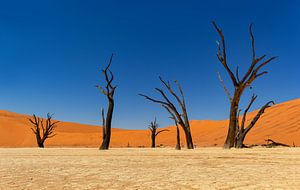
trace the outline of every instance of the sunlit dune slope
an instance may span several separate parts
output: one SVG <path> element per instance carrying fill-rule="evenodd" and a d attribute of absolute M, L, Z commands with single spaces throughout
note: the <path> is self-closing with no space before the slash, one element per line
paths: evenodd
<path fill-rule="evenodd" d="M 297 99 L 275 105 L 267 109 L 265 113 L 261 118 L 253 129 L 249 133 L 245 141 L 246 144 L 263 144 L 265 139 L 270 138 L 277 141 L 291 145 L 294 143 L 296 146 L 300 146 L 300 99 Z M 56 136 L 46 141 L 45 146 L 50 147 L 98 147 L 101 141 L 101 127 L 68 122 L 60 122 L 56 130 Z M 0 147 L 31 147 L 36 146 L 35 137 L 31 130 L 31 126 L 27 119 L 31 116 L 5 111 L 0 111 Z M 191 128 L 194 144 L 197 146 L 222 146 L 226 137 L 228 122 L 227 120 L 219 121 L 197 120 L 191 120 Z M 113 129 L 111 143 L 111 147 L 132 147 L 143 146 L 148 147 L 150 144 L 150 134 L 148 130 L 135 130 Z M 163 144 L 165 146 L 174 146 L 176 135 L 175 126 L 167 127 L 170 131 L 162 133 L 157 137 L 157 145 Z M 185 145 L 184 134 L 181 130 L 181 144 Z M 256 113 L 256 111 L 249 113 L 248 123 Z"/>

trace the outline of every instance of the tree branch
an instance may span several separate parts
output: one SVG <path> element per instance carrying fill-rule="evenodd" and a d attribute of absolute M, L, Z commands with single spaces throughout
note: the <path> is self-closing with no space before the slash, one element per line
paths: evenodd
<path fill-rule="evenodd" d="M 253 94 L 251 98 L 250 102 L 244 112 L 242 120 L 241 127 L 242 131 L 244 131 L 244 127 L 246 119 L 247 113 L 255 100 L 256 100 L 257 97 L 258 96 Z"/>
<path fill-rule="evenodd" d="M 95 85 L 100 91 L 101 92 L 106 96 L 108 96 L 108 94 L 101 86 L 97 85 Z"/>
<path fill-rule="evenodd" d="M 96 86 L 102 93 L 110 99 L 113 97 L 114 93 L 115 90 L 117 86 L 113 86 L 112 83 L 114 79 L 114 76 L 111 70 L 110 71 L 110 66 L 112 62 L 114 54 L 112 54 L 110 58 L 109 62 L 105 69 L 102 69 L 102 71 L 105 76 L 106 85 L 105 88 L 107 90 L 104 90 L 101 86 L 97 85 Z"/>
<path fill-rule="evenodd" d="M 227 95 L 231 103 L 232 99 L 232 98 L 228 89 L 227 89 L 223 79 L 222 78 L 219 72 L 217 72 L 218 76 L 219 79 L 221 83 L 223 88 Z"/>
<path fill-rule="evenodd" d="M 156 136 L 160 133 L 166 131 L 170 131 L 168 129 L 164 129 L 164 130 L 159 131 L 154 135 Z"/>
<path fill-rule="evenodd" d="M 227 64 L 226 54 L 225 39 L 222 32 L 218 27 L 214 21 L 212 21 L 212 23 L 214 27 L 217 31 L 221 40 L 222 48 L 222 53 L 221 51 L 220 44 L 218 44 L 218 52 L 217 56 L 219 60 L 222 64 L 228 73 L 234 85 L 235 86 L 239 85 L 238 84 L 237 80 L 233 73 L 230 69 Z"/>
<path fill-rule="evenodd" d="M 182 105 L 182 103 L 180 99 L 175 93 L 172 89 L 170 83 L 169 82 L 167 83 L 160 77 L 159 76 L 160 81 L 165 85 L 169 92 L 173 95 L 180 105 Z"/>
<path fill-rule="evenodd" d="M 261 108 L 251 122 L 247 127 L 244 132 L 244 133 L 248 133 L 258 120 L 267 108 L 271 107 L 271 104 L 275 105 L 273 104 L 275 104 L 274 101 L 270 101 L 268 102 L 263 106 Z"/>
<path fill-rule="evenodd" d="M 169 106 L 169 104 L 163 101 L 154 99 L 146 95 L 142 94 L 137 94 L 139 95 L 146 98 L 146 99 L 151 101 L 157 103 L 164 105 Z"/>

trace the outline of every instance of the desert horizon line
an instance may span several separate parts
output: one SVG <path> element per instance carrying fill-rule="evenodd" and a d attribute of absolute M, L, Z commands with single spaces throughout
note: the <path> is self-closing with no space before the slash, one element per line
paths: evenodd
<path fill-rule="evenodd" d="M 96 127 L 102 127 L 102 125 L 96 125 L 96 124 L 80 122 L 67 120 L 55 119 L 53 120 L 58 121 L 66 123 L 72 123 L 76 124 L 85 125 Z M 0 112 L 7 112 L 19 115 L 22 115 L 28 117 L 30 117 L 34 114 L 25 113 L 21 113 L 14 111 L 10 110 L 0 109 Z M 216 121 L 214 122 L 222 121 L 226 121 L 230 118 L 225 118 L 227 119 L 189 119 L 189 121 Z M 274 103 L 276 104 L 271 107 L 275 107 L 277 106 L 285 103 L 294 101 L 300 99 L 300 97 L 298 98 L 294 98 L 286 101 L 276 102 Z M 115 129 L 134 130 L 145 130 L 147 129 L 145 125 L 145 128 L 134 128 L 116 127 L 111 127 Z M 174 127 L 174 124 L 169 124 L 171 125 L 160 126 L 160 128 L 163 128 Z M 250 113 L 258 111 L 258 109 L 252 109 Z M 45 117 L 38 115 L 36 116 L 38 116 L 45 119 Z M 55 113 L 51 113 L 55 115 L 56 117 Z M 100 119 L 99 122 L 100 123 L 101 123 Z M 154 115 L 153 120 L 155 117 Z"/>

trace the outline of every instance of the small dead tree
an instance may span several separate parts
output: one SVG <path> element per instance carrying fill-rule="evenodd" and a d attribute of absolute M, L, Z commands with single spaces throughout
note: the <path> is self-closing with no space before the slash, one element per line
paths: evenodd
<path fill-rule="evenodd" d="M 244 91 L 251 85 L 254 80 L 263 75 L 269 73 L 266 71 L 260 71 L 261 69 L 276 58 L 275 56 L 265 60 L 266 56 L 267 55 L 263 55 L 259 57 L 256 57 L 254 42 L 254 37 L 252 31 L 252 24 L 250 24 L 249 31 L 251 39 L 252 53 L 252 61 L 248 69 L 241 79 L 239 75 L 239 70 L 236 66 L 235 74 L 229 67 L 227 63 L 225 40 L 223 33 L 215 23 L 213 20 L 212 24 L 218 33 L 222 43 L 217 42 L 218 48 L 217 57 L 220 62 L 223 66 L 229 75 L 234 87 L 234 93 L 232 97 L 226 87 L 224 88 L 229 98 L 230 102 L 230 106 L 229 125 L 226 140 L 224 144 L 224 148 L 230 148 L 235 147 L 238 115 L 239 105 L 240 99 Z"/>
<path fill-rule="evenodd" d="M 111 136 L 111 129 L 112 119 L 114 108 L 114 95 L 116 87 L 117 86 L 112 85 L 113 79 L 114 81 L 114 76 L 112 72 L 109 68 L 112 62 L 113 57 L 113 53 L 110 58 L 109 62 L 106 68 L 101 70 L 104 73 L 106 84 L 105 88 L 103 88 L 99 85 L 96 85 L 97 88 L 107 97 L 108 103 L 108 109 L 106 114 L 106 118 L 104 118 L 104 109 L 103 107 L 101 111 L 103 127 L 102 136 L 102 143 L 100 147 L 98 148 L 101 150 L 105 150 L 109 149 L 110 140 Z"/>
<path fill-rule="evenodd" d="M 149 127 L 148 127 L 151 132 L 151 148 L 155 148 L 156 146 L 156 137 L 161 133 L 166 131 L 170 131 L 168 129 L 164 129 L 159 131 L 157 131 L 158 127 L 158 123 L 156 121 L 156 117 L 155 120 L 150 123 Z"/>
<path fill-rule="evenodd" d="M 265 139 L 266 143 L 264 146 L 268 147 L 266 148 L 271 148 L 279 146 L 287 147 L 291 147 L 289 145 L 278 142 L 276 142 L 271 139 L 267 139 L 266 141 Z"/>
<path fill-rule="evenodd" d="M 41 118 L 37 117 L 34 113 L 32 118 L 27 119 L 33 124 L 33 127 L 31 129 L 33 132 L 35 134 L 38 147 L 43 148 L 44 148 L 44 143 L 46 139 L 54 137 L 57 134 L 54 134 L 55 127 L 57 126 L 58 121 L 53 122 L 52 119 L 52 115 L 48 113 L 47 116 L 46 122 Z"/>
<path fill-rule="evenodd" d="M 182 128 L 185 134 L 187 146 L 188 149 L 193 149 L 194 147 L 192 139 L 191 131 L 189 122 L 186 108 L 184 95 L 181 87 L 177 81 L 175 81 L 176 84 L 181 95 L 181 100 L 179 97 L 173 90 L 169 82 L 164 81 L 160 76 L 159 78 L 160 80 L 167 89 L 170 94 L 174 97 L 179 105 L 180 105 L 182 113 L 179 112 L 176 107 L 167 96 L 163 90 L 159 88 L 155 88 L 156 91 L 161 95 L 164 100 L 157 100 L 143 94 L 138 94 L 141 96 L 145 97 L 146 99 L 159 104 L 166 108 L 168 112 L 173 114 L 175 117 L 178 123 Z"/>
<path fill-rule="evenodd" d="M 242 119 L 241 124 L 239 124 L 239 113 L 238 116 L 238 120 L 237 127 L 235 144 L 235 148 L 244 148 L 245 146 L 243 143 L 245 138 L 247 134 L 254 126 L 266 109 L 270 107 L 272 103 L 273 105 L 276 104 L 272 101 L 267 102 L 266 104 L 262 106 L 256 115 L 252 120 L 247 126 L 245 129 L 245 126 L 247 114 L 254 101 L 255 101 L 257 97 L 256 95 L 252 95 L 251 99 L 249 104 L 245 110 Z"/>

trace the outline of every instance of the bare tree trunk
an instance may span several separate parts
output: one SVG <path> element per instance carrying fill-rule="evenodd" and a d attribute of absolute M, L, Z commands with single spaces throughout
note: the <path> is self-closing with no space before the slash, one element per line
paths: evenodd
<path fill-rule="evenodd" d="M 236 143 L 235 148 L 244 148 L 245 147 L 244 143 L 244 139 L 245 139 L 247 133 L 246 133 L 243 131 L 240 132 L 242 133 L 238 135 Z"/>
<path fill-rule="evenodd" d="M 36 135 L 36 139 L 38 147 L 40 148 L 44 148 L 44 142 L 43 142 L 41 137 L 39 136 L 41 135 Z"/>
<path fill-rule="evenodd" d="M 151 136 L 151 141 L 152 139 L 151 144 L 152 142 L 151 147 L 151 148 L 155 148 L 156 146 L 156 137 L 155 133 L 152 133 Z"/>
<path fill-rule="evenodd" d="M 177 150 L 181 150 L 180 139 L 180 133 L 178 125 L 176 123 L 176 139 L 177 141 L 175 150 L 176 149 Z"/>
<path fill-rule="evenodd" d="M 224 148 L 230 148 L 234 146 L 235 144 L 235 140 L 237 127 L 238 113 L 238 107 L 240 99 L 240 94 L 239 96 L 238 94 L 234 96 L 231 102 L 230 111 L 229 121 L 229 125 L 226 140 L 224 146 Z"/>
<path fill-rule="evenodd" d="M 109 149 L 110 140 L 111 136 L 111 126 L 113 113 L 114 107 L 114 100 L 109 98 L 109 103 L 106 119 L 105 126 L 102 127 L 105 127 L 105 134 L 103 134 L 102 145 L 101 143 L 100 150 L 104 150 Z"/>
<path fill-rule="evenodd" d="M 44 143 L 41 143 L 37 146 L 39 146 L 39 148 L 44 148 Z"/>
<path fill-rule="evenodd" d="M 35 131 L 37 131 L 38 132 L 34 135 L 36 136 L 36 141 L 39 148 L 44 148 L 44 143 L 42 142 L 42 138 L 41 138 L 39 129 Z"/>
<path fill-rule="evenodd" d="M 193 149 L 194 147 L 191 134 L 190 129 L 191 128 L 188 127 L 184 128 L 184 129 L 186 140 L 187 148 L 189 149 Z"/>
<path fill-rule="evenodd" d="M 102 121 L 102 143 L 106 138 L 106 122 L 105 118 L 104 114 L 105 116 L 104 109 L 104 108 L 101 109 Z M 99 148 L 100 150 L 100 147 Z"/>

